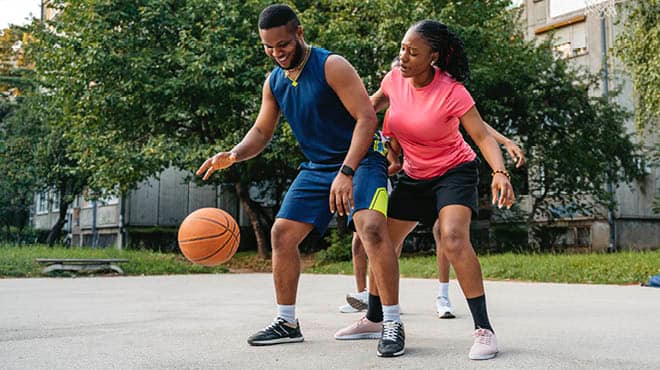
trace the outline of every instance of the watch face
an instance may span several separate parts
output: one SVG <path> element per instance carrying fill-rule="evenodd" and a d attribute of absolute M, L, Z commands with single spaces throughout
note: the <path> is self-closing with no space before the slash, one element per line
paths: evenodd
<path fill-rule="evenodd" d="M 347 165 L 343 165 L 341 168 L 340 172 L 348 176 L 353 176 L 354 174 L 354 170 L 348 166 Z"/>

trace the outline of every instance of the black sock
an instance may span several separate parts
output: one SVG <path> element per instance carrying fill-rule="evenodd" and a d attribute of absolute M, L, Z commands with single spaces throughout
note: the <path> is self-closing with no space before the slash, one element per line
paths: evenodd
<path fill-rule="evenodd" d="M 473 298 L 468 298 L 467 300 L 473 319 L 475 327 L 475 330 L 479 328 L 488 329 L 494 332 L 489 321 L 487 311 L 486 304 L 485 295 Z"/>
<path fill-rule="evenodd" d="M 368 303 L 368 307 L 366 315 L 367 319 L 373 322 L 383 322 L 383 311 L 381 302 L 380 297 L 375 295 L 369 294 Z"/>

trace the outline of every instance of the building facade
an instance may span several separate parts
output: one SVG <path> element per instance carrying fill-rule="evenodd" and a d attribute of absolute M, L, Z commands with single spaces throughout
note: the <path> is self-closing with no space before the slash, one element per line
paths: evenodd
<path fill-rule="evenodd" d="M 604 96 L 605 92 L 602 86 L 608 86 L 608 90 L 620 89 L 620 93 L 610 99 L 632 112 L 635 108 L 635 99 L 631 79 L 625 72 L 622 62 L 614 56 L 610 49 L 623 27 L 623 22 L 617 22 L 617 17 L 626 17 L 618 5 L 618 15 L 601 17 L 599 13 L 589 13 L 584 6 L 584 1 L 540 0 L 524 0 L 523 9 L 527 40 L 545 40 L 549 37 L 553 36 L 553 45 L 558 57 L 567 59 L 573 66 L 583 68 L 592 73 L 602 72 L 603 60 L 607 62 L 607 84 L 602 83 L 599 89 L 589 92 L 596 96 Z M 569 233 L 566 237 L 572 242 L 583 243 L 587 242 L 592 250 L 602 250 L 612 247 L 616 249 L 643 249 L 660 248 L 660 215 L 652 211 L 654 198 L 660 183 L 660 172 L 657 167 L 649 167 L 649 174 L 643 181 L 630 184 L 613 184 L 612 190 L 617 206 L 612 215 L 612 223 L 606 218 L 567 219 L 560 222 L 569 227 Z M 638 134 L 631 119 L 625 122 L 628 131 L 635 134 L 635 138 L 650 148 L 658 143 L 658 132 Z M 614 227 L 614 245 L 610 246 L 611 225 Z"/>

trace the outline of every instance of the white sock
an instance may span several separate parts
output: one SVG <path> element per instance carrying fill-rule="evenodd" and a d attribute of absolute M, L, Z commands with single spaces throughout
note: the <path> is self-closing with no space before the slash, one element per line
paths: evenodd
<path fill-rule="evenodd" d="M 449 287 L 449 283 L 447 282 L 439 282 L 438 289 L 438 296 L 441 297 L 449 298 L 448 291 Z"/>
<path fill-rule="evenodd" d="M 288 323 L 296 325 L 295 310 L 295 305 L 282 305 L 278 304 L 277 307 L 278 317 L 280 317 L 287 321 Z"/>
<path fill-rule="evenodd" d="M 382 306 L 383 312 L 383 321 L 390 321 L 401 322 L 400 315 L 400 309 L 398 304 L 396 305 L 389 305 L 391 306 L 384 305 Z"/>

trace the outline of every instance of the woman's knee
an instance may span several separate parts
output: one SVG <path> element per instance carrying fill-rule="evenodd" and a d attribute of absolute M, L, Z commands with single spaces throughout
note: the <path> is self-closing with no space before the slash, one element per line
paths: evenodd
<path fill-rule="evenodd" d="M 437 241 L 441 240 L 441 234 L 442 236 L 441 230 L 441 226 L 437 219 L 432 228 L 432 232 L 435 240 Z"/>
<path fill-rule="evenodd" d="M 451 255 L 460 253 L 465 250 L 470 246 L 469 236 L 466 232 L 458 228 L 450 228 L 452 227 L 444 229 L 440 237 L 442 251 L 447 254 Z M 434 231 L 435 233 L 435 226 Z"/>

